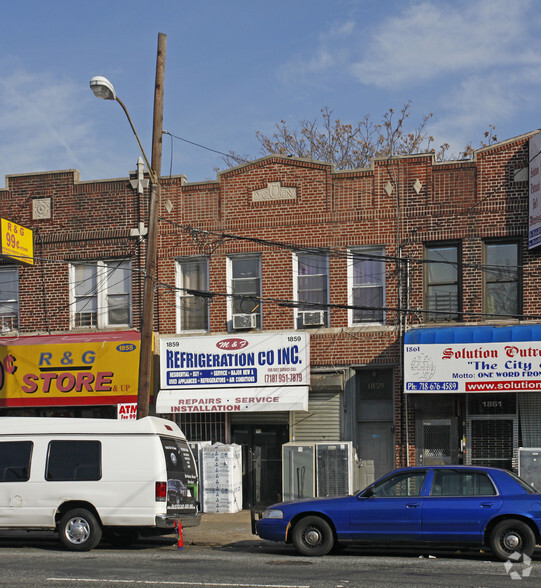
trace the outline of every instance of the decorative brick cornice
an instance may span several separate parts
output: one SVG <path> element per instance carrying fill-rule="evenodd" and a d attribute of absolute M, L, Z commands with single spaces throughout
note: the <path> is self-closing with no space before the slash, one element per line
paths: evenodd
<path fill-rule="evenodd" d="M 48 234 L 43 234 L 40 241 L 44 244 L 72 242 L 97 241 L 117 240 L 130 238 L 130 229 L 126 228 L 120 229 L 112 229 L 60 232 Z"/>

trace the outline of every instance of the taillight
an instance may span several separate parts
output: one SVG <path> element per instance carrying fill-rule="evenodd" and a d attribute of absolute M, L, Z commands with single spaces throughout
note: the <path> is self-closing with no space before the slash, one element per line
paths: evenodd
<path fill-rule="evenodd" d="M 165 502 L 167 498 L 167 482 L 161 482 L 157 481 L 156 484 L 155 497 L 156 501 L 161 501 Z"/>

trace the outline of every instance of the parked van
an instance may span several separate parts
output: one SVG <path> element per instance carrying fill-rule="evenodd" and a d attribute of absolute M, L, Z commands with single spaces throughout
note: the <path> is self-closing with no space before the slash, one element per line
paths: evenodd
<path fill-rule="evenodd" d="M 197 496 L 197 472 L 192 453 L 184 435 L 176 424 L 168 420 L 152 417 L 134 420 L 21 417 L 0 417 L 0 529 L 57 530 L 62 544 L 70 550 L 85 551 L 94 548 L 103 537 L 113 543 L 127 545 L 140 535 L 173 533 L 180 519 L 182 526 L 193 526 L 199 524 Z"/>

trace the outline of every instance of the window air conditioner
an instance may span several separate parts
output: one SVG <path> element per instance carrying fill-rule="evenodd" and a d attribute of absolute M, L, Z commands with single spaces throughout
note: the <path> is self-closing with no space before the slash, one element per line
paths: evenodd
<path fill-rule="evenodd" d="M 257 314 L 233 314 L 233 329 L 251 329 L 256 328 L 257 324 Z"/>
<path fill-rule="evenodd" d="M 321 310 L 314 311 L 306 311 L 300 312 L 300 321 L 301 325 L 305 327 L 312 326 L 320 326 L 324 325 L 325 321 L 325 311 Z"/>

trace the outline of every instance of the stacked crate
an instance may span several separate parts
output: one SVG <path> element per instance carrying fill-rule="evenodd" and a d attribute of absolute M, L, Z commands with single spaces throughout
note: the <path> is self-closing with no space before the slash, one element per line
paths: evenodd
<path fill-rule="evenodd" d="M 202 511 L 208 513 L 233 513 L 242 510 L 242 454 L 240 445 L 232 444 L 227 445 L 218 443 L 213 445 L 203 447 L 201 452 L 202 458 L 202 464 L 200 464 L 200 472 L 203 480 L 202 501 Z"/>

